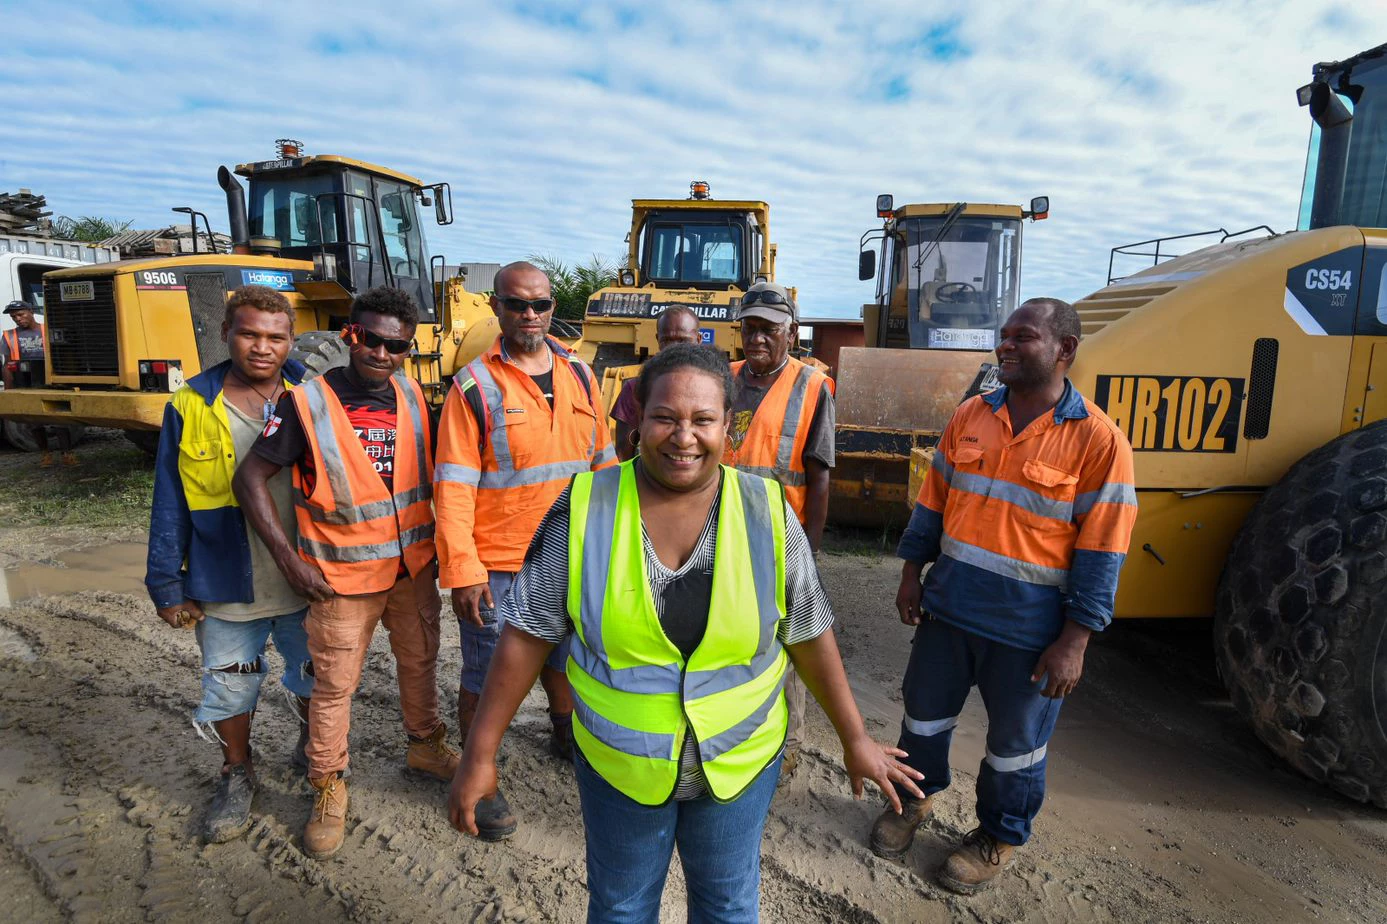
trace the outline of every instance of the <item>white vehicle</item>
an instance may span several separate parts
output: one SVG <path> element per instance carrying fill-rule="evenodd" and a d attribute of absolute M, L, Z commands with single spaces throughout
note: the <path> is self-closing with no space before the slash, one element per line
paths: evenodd
<path fill-rule="evenodd" d="M 32 237 L 0 235 L 0 308 L 14 300 L 23 300 L 34 306 L 38 320 L 43 321 L 43 274 L 52 270 L 94 263 L 112 262 L 121 259 L 117 249 L 76 242 Z M 36 451 L 37 447 L 29 426 L 4 420 L 0 424 L 6 441 L 21 451 Z M 16 326 L 9 315 L 0 314 L 0 333 Z M 75 442 L 83 428 L 72 427 Z"/>

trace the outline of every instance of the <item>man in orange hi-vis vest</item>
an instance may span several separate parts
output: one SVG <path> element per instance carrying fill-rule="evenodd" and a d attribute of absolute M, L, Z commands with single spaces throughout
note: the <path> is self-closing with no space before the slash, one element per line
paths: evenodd
<path fill-rule="evenodd" d="M 10 301 L 3 311 L 16 326 L 0 335 L 0 370 L 5 388 L 41 386 L 47 374 L 44 368 L 46 331 L 36 318 L 33 305 L 21 300 Z M 49 443 L 48 429 L 40 424 L 29 428 L 42 454 L 40 467 L 49 467 L 54 463 Z M 54 429 L 64 465 L 78 465 L 78 459 L 72 451 L 71 431 L 66 427 L 59 426 Z M 21 376 L 21 364 L 27 364 L 29 371 L 28 376 Z"/>
<path fill-rule="evenodd" d="M 286 394 L 232 482 L 237 499 L 291 585 L 311 603 L 305 626 L 316 685 L 309 709 L 308 776 L 317 796 L 303 835 L 304 851 L 315 858 L 330 856 L 343 844 L 347 803 L 348 736 L 351 705 L 374 629 L 383 621 L 396 661 L 401 707 L 408 738 L 406 770 L 438 780 L 450 781 L 459 757 L 445 742 L 447 728 L 439 716 L 435 666 L 439 645 L 441 601 L 437 590 L 432 499 L 433 472 L 431 418 L 421 387 L 399 372 L 417 327 L 418 311 L 413 299 L 401 290 L 379 287 L 356 297 L 344 335 L 351 344 L 350 362 Z M 292 465 L 298 535 L 297 548 L 288 542 L 265 483 L 281 469 Z"/>
<path fill-rule="evenodd" d="M 737 390 L 732 409 L 732 421 L 723 461 L 737 468 L 779 481 L 788 501 L 801 522 L 814 552 L 819 550 L 827 513 L 830 470 L 835 462 L 835 411 L 832 379 L 788 354 L 797 339 L 798 307 L 785 287 L 764 281 L 751 286 L 744 295 L 738 315 L 746 360 L 731 364 Z M 789 717 L 781 779 L 788 779 L 797 767 L 806 703 L 806 687 L 792 672 L 785 688 Z"/>
<path fill-rule="evenodd" d="M 574 474 L 615 465 L 606 416 L 592 370 L 548 333 L 555 305 L 547 274 L 527 262 L 507 264 L 495 277 L 492 305 L 502 331 L 490 349 L 456 375 L 441 414 L 435 487 L 441 586 L 452 589 L 452 603 L 460 625 L 462 658 L 458 719 L 464 745 L 499 635 L 497 608 L 509 592 L 540 522 Z M 572 694 L 564 671 L 567 655 L 564 645 L 555 648 L 541 673 L 553 727 L 552 751 L 562 759 L 572 759 Z M 517 822 L 500 790 L 486 796 L 476 808 L 480 837 L 498 841 L 515 832 Z"/>

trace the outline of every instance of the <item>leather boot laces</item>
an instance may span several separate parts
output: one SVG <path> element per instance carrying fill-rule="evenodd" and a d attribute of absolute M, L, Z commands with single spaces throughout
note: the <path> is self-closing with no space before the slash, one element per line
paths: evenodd
<path fill-rule="evenodd" d="M 997 839 L 980 827 L 969 832 L 963 840 L 964 845 L 974 847 L 981 858 L 991 865 L 995 866 L 1000 864 L 1001 859 Z"/>

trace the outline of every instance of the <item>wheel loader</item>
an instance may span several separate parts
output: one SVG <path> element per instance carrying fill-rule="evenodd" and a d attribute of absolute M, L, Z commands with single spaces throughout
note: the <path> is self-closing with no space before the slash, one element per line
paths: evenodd
<path fill-rule="evenodd" d="M 864 233 L 859 245 L 859 280 L 878 279 L 875 303 L 862 306 L 865 347 L 843 347 L 838 354 L 836 464 L 830 483 L 829 521 L 839 525 L 903 525 L 902 505 L 907 499 L 908 467 L 913 448 L 933 446 L 962 394 L 975 392 L 982 383 L 979 367 L 991 357 L 1001 323 L 1018 306 L 1022 236 L 1024 219 L 1039 220 L 1048 217 L 1048 197 L 1036 197 L 1027 209 L 1012 205 L 961 203 L 895 205 L 891 195 L 877 198 L 877 214 L 883 226 Z M 880 253 L 866 245 L 879 240 Z"/>
<path fill-rule="evenodd" d="M 336 155 L 305 155 L 296 141 L 280 140 L 275 159 L 219 168 L 218 181 L 225 193 L 234 252 L 188 254 L 104 263 L 46 273 L 43 280 L 47 333 L 45 385 L 0 391 L 0 417 L 42 424 L 84 424 L 122 429 L 141 448 L 154 451 L 166 401 L 185 379 L 229 357 L 221 332 L 226 294 L 244 284 L 262 284 L 282 292 L 295 309 L 296 342 L 291 356 L 304 362 L 314 375 L 346 361 L 347 344 L 338 337 L 356 292 L 383 284 L 408 290 L 419 303 L 421 318 L 406 368 L 434 402 L 441 402 L 451 374 L 488 347 L 499 329 L 485 297 L 467 292 L 462 278 L 442 279 L 442 256 L 430 255 L 424 237 L 420 206 L 430 206 L 439 225 L 452 222 L 451 190 L 447 183 L 428 185 L 391 169 Z M 248 196 L 236 175 L 248 180 Z"/>
<path fill-rule="evenodd" d="M 1298 770 L 1350 798 L 1387 808 L 1387 184 L 1387 44 L 1341 61 L 1318 64 L 1297 98 L 1311 118 L 1310 144 L 1297 230 L 1254 237 L 1220 232 L 1218 242 L 1118 279 L 1076 303 L 1084 333 L 1070 380 L 1127 434 L 1135 453 L 1139 513 L 1115 604 L 1117 618 L 1213 617 L 1215 656 L 1234 705 L 1268 746 Z M 1157 240 L 1115 249 L 1118 254 L 1159 253 Z M 911 455 L 915 477 L 930 454 L 921 448 Z"/>

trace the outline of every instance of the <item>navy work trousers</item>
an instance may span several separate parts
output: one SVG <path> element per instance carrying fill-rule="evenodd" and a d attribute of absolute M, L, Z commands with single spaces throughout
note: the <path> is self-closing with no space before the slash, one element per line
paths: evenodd
<path fill-rule="evenodd" d="M 976 812 L 981 828 L 1004 843 L 1019 846 L 1030 838 L 1032 821 L 1038 813 L 1044 797 L 1047 743 L 1059 713 L 1061 701 L 1040 695 L 1045 683 L 1030 680 L 1040 653 L 1010 646 L 965 631 L 939 619 L 926 619 L 917 628 L 902 690 L 905 707 L 899 746 L 910 755 L 904 761 L 925 775 L 919 786 L 928 795 L 946 789 L 952 782 L 948 756 L 953 732 L 971 687 L 978 686 L 987 714 L 986 753 L 978 771 Z"/>

